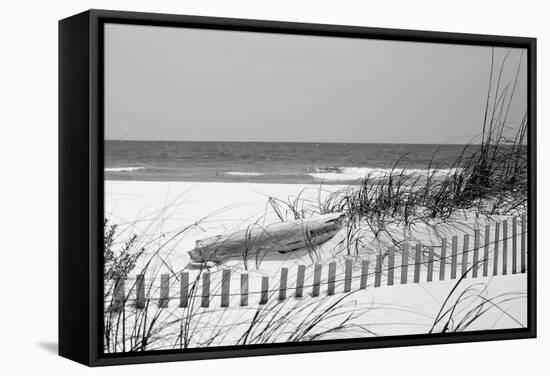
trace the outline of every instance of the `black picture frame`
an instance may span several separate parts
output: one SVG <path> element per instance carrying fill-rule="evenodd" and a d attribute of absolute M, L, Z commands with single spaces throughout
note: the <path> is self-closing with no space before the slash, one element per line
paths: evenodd
<path fill-rule="evenodd" d="M 536 337 L 536 47 L 536 39 L 532 38 L 391 29 L 238 19 L 99 10 L 90 10 L 59 21 L 59 355 L 89 366 L 267 355 L 453 343 L 528 338 Z M 178 27 L 343 37 L 523 48 L 527 49 L 529 139 L 528 144 L 529 172 L 528 203 L 529 248 L 528 263 L 528 326 L 524 329 L 494 330 L 460 333 L 417 335 L 261 345 L 223 347 L 178 351 L 152 351 L 144 353 L 103 354 L 101 333 L 103 308 L 101 301 L 102 281 L 103 207 L 103 28 L 104 23 L 118 23 L 138 25 L 157 25 Z"/>

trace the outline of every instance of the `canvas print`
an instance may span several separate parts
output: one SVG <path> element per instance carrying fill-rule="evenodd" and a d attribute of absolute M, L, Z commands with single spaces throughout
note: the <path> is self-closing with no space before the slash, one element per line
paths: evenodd
<path fill-rule="evenodd" d="M 527 50 L 515 48 L 349 38 L 106 23 L 104 33 L 104 147 L 103 350 L 106 354 L 251 345 L 498 330 L 527 327 L 528 183 Z"/>

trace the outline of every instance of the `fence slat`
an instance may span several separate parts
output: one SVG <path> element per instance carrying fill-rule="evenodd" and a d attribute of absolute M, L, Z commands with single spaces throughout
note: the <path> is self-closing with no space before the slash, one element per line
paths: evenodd
<path fill-rule="evenodd" d="M 249 289 L 248 280 L 248 274 L 244 273 L 240 275 L 240 305 L 243 306 L 247 306 L 248 304 Z"/>
<path fill-rule="evenodd" d="M 180 307 L 184 308 L 188 306 L 189 294 L 189 273 L 187 272 L 182 272 L 180 275 Z"/>
<path fill-rule="evenodd" d="M 498 275 L 499 257 L 500 232 L 500 223 L 496 221 L 495 226 L 494 241 L 493 262 L 493 274 L 494 276 Z"/>
<path fill-rule="evenodd" d="M 475 228 L 474 233 L 474 248 L 473 252 L 472 271 L 472 276 L 473 278 L 477 278 L 478 274 L 479 252 L 480 242 L 480 230 Z"/>
<path fill-rule="evenodd" d="M 262 305 L 266 304 L 268 300 L 269 281 L 269 277 L 267 276 L 262 276 L 261 285 L 261 292 L 260 303 L 258 304 Z"/>
<path fill-rule="evenodd" d="M 380 287 L 381 283 L 381 278 L 382 270 L 381 272 L 382 266 L 382 258 L 380 254 L 376 256 L 375 273 L 375 282 L 374 287 Z"/>
<path fill-rule="evenodd" d="M 401 284 L 405 284 L 407 283 L 408 275 L 408 266 L 409 252 L 409 248 L 408 244 L 404 243 L 403 246 L 401 260 L 401 278 L 400 282 Z"/>
<path fill-rule="evenodd" d="M 322 269 L 322 264 L 315 264 L 314 269 L 313 283 L 311 296 L 312 295 L 314 297 L 318 297 L 320 293 L 320 285 Z"/>
<path fill-rule="evenodd" d="M 508 221 L 504 220 L 502 224 L 503 235 L 502 244 L 502 260 L 503 264 L 502 269 L 502 275 L 506 275 L 507 273 L 507 264 L 508 238 Z"/>
<path fill-rule="evenodd" d="M 521 217 L 521 273 L 525 273 L 526 271 L 526 255 L 527 251 L 526 244 L 527 236 L 526 238 L 527 226 L 527 219 L 525 214 L 524 213 Z"/>
<path fill-rule="evenodd" d="M 468 262 L 469 242 L 469 236 L 468 234 L 464 234 L 462 257 L 461 274 L 462 277 L 466 278 L 467 276 Z"/>
<path fill-rule="evenodd" d="M 367 260 L 362 260 L 361 278 L 360 281 L 360 289 L 366 289 L 367 285 L 368 273 L 369 265 L 369 261 Z"/>
<path fill-rule="evenodd" d="M 346 259 L 345 262 L 345 275 L 344 288 L 344 292 L 350 292 L 351 290 L 352 276 L 353 260 L 351 259 Z"/>
<path fill-rule="evenodd" d="M 145 278 L 143 274 L 138 274 L 136 280 L 136 308 L 141 309 L 145 308 Z"/>
<path fill-rule="evenodd" d="M 159 308 L 167 308 L 169 303 L 169 283 L 170 275 L 168 274 L 162 274 L 161 276 L 160 293 L 160 297 L 159 302 L 158 304 Z"/>
<path fill-rule="evenodd" d="M 473 278 L 477 278 L 480 264 L 480 260 L 479 256 L 480 252 L 480 241 L 481 235 L 480 230 L 481 229 L 477 228 L 474 231 L 474 246 L 473 250 L 472 271 L 472 276 Z"/>
<path fill-rule="evenodd" d="M 488 276 L 489 253 L 490 233 L 490 226 L 488 223 L 485 227 L 484 240 L 484 244 L 483 265 L 483 275 L 484 277 Z"/>
<path fill-rule="evenodd" d="M 391 287 L 394 283 L 394 276 L 395 254 L 395 250 L 393 247 L 388 250 L 388 260 L 387 285 Z"/>
<path fill-rule="evenodd" d="M 111 310 L 117 312 L 121 311 L 124 307 L 125 303 L 125 281 L 124 279 L 120 279 L 115 282 L 113 301 L 112 300 Z"/>
<path fill-rule="evenodd" d="M 439 281 L 440 280 L 441 281 L 445 279 L 446 256 L 447 246 L 447 240 L 448 239 L 444 238 L 442 240 L 440 258 Z"/>
<path fill-rule="evenodd" d="M 303 289 L 305 277 L 305 265 L 299 265 L 298 268 L 296 281 L 295 298 L 299 298 L 303 297 Z"/>
<path fill-rule="evenodd" d="M 457 272 L 457 268 L 458 248 L 458 238 L 455 234 L 455 236 L 452 236 L 452 246 L 451 267 L 451 279 L 456 279 Z"/>
<path fill-rule="evenodd" d="M 420 281 L 420 269 L 421 259 L 422 245 L 420 244 L 416 244 L 415 260 L 414 271 L 414 278 L 413 282 L 415 283 L 419 283 Z"/>
<path fill-rule="evenodd" d="M 335 287 L 336 267 L 336 262 L 332 262 L 329 264 L 328 277 L 328 281 L 327 294 L 330 295 L 334 295 L 335 291 Z"/>
<path fill-rule="evenodd" d="M 229 269 L 225 269 L 223 270 L 222 271 L 222 275 L 221 296 L 221 307 L 229 307 L 230 285 L 231 272 Z"/>
<path fill-rule="evenodd" d="M 205 308 L 209 307 L 210 299 L 210 273 L 208 272 L 204 272 L 202 276 L 202 292 L 201 307 L 205 307 Z"/>
<path fill-rule="evenodd" d="M 428 266 L 427 278 L 427 282 L 432 282 L 433 278 L 433 274 L 434 254 L 434 247 L 429 247 Z"/>
<path fill-rule="evenodd" d="M 517 218 L 513 216 L 512 223 L 512 274 L 516 274 L 517 272 Z"/>
<path fill-rule="evenodd" d="M 280 280 L 279 291 L 279 300 L 285 300 L 286 298 L 287 286 L 288 272 L 288 268 L 281 268 Z"/>

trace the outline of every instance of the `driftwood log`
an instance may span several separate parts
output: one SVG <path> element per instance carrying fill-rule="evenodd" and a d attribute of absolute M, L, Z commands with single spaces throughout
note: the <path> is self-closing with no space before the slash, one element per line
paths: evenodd
<path fill-rule="evenodd" d="M 198 240 L 194 249 L 188 252 L 192 261 L 196 263 L 206 263 L 210 262 L 219 263 L 231 258 L 242 258 L 255 257 L 260 253 L 264 255 L 272 253 L 285 253 L 305 248 L 317 246 L 329 240 L 341 230 L 344 217 L 344 213 L 334 213 L 294 221 L 273 223 L 266 226 L 255 224 L 244 230 L 225 235 L 220 235 Z"/>

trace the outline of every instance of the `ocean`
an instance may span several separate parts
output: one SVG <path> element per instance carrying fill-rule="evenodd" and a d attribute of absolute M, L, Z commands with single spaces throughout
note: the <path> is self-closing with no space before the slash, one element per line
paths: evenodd
<path fill-rule="evenodd" d="M 464 150 L 465 145 L 400 144 L 322 143 L 223 142 L 138 141 L 104 141 L 105 180 L 172 181 L 225 182 L 356 184 L 368 174 L 373 177 L 382 177 L 399 161 L 399 169 L 406 169 L 409 175 L 426 175 L 430 162 L 438 169 L 437 174 L 445 175 L 452 171 L 453 163 Z M 478 147 L 470 146 L 465 153 L 466 157 L 478 151 Z"/>

